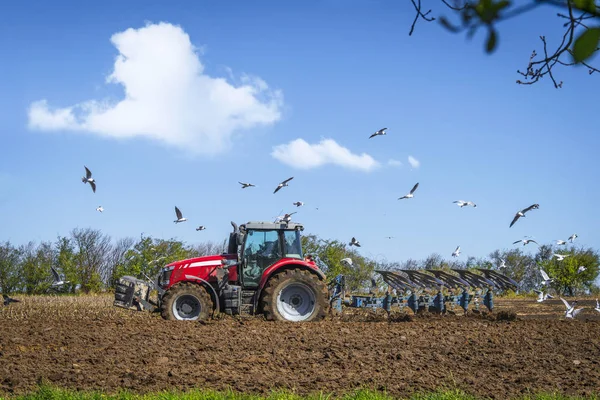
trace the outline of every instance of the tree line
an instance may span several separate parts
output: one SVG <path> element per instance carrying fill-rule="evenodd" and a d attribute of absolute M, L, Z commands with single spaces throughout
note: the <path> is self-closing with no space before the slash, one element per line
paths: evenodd
<path fill-rule="evenodd" d="M 114 239 L 97 229 L 79 228 L 71 231 L 69 236 L 60 236 L 54 241 L 30 242 L 16 247 L 8 241 L 0 242 L 0 293 L 13 293 L 42 294 L 56 290 L 66 293 L 94 293 L 112 289 L 120 276 L 131 275 L 142 279 L 154 277 L 164 265 L 177 260 L 213 254 L 220 254 L 227 250 L 227 241 L 219 242 L 208 241 L 190 245 L 175 239 L 161 239 L 142 234 L 138 239 L 130 237 Z M 540 269 L 544 269 L 554 280 L 550 286 L 560 294 L 571 295 L 599 291 L 594 282 L 600 273 L 600 255 L 595 249 L 572 245 L 555 246 L 543 243 L 533 255 L 525 253 L 522 246 L 518 248 L 497 250 L 482 258 L 468 257 L 464 260 L 446 259 L 439 254 L 433 253 L 424 259 L 407 259 L 403 261 L 390 261 L 367 256 L 344 241 L 322 238 L 313 234 L 305 234 L 302 239 L 304 254 L 312 254 L 320 268 L 332 279 L 339 274 L 345 274 L 349 290 L 361 290 L 370 284 L 372 276 L 382 283 L 374 271 L 379 270 L 412 269 L 445 269 L 486 268 L 496 270 L 520 283 L 519 292 L 528 292 L 538 287 L 541 280 Z M 59 289 L 52 288 L 52 268 L 62 275 L 67 283 Z M 570 255 L 560 262 L 554 257 L 554 253 Z M 352 267 L 340 261 L 347 256 L 353 260 Z M 579 272 L 580 266 L 586 267 L 584 271 Z"/>

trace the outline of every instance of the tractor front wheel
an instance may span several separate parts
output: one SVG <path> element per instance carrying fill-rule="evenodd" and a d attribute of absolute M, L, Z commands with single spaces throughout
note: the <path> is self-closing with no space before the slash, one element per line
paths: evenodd
<path fill-rule="evenodd" d="M 304 270 L 298 269 L 286 270 L 270 278 L 263 291 L 262 300 L 262 310 L 267 320 L 273 320 L 297 322 L 305 322 L 322 320 L 326 315 L 328 304 L 327 298 L 328 294 L 326 285 L 314 274 Z"/>
<path fill-rule="evenodd" d="M 200 321 L 206 321 L 209 317 L 209 313 L 212 309 L 212 301 L 208 292 L 200 285 L 187 282 L 169 289 L 163 298 L 161 306 L 161 314 L 164 319 L 171 320 Z"/>

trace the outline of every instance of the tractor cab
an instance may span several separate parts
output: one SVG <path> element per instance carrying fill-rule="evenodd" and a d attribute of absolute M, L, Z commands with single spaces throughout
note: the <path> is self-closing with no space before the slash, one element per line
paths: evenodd
<path fill-rule="evenodd" d="M 303 260 L 301 240 L 301 233 L 303 226 L 299 224 L 290 223 L 250 222 L 240 226 L 239 230 L 234 224 L 234 232 L 230 234 L 229 253 L 237 255 L 238 265 L 238 276 L 241 286 L 245 289 L 258 289 L 265 271 L 270 267 L 287 259 L 294 260 Z"/>

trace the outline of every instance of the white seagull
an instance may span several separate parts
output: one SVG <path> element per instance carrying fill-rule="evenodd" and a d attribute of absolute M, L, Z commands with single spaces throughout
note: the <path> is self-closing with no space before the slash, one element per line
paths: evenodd
<path fill-rule="evenodd" d="M 303 202 L 299 201 L 295 202 L 292 204 L 298 207 L 303 206 L 304 204 Z"/>
<path fill-rule="evenodd" d="M 255 185 L 250 183 L 239 182 L 237 182 L 243 186 L 240 188 L 244 189 L 248 187 L 255 187 Z"/>
<path fill-rule="evenodd" d="M 414 193 L 418 187 L 419 185 L 419 183 L 416 183 L 409 193 L 409 194 L 403 196 L 399 198 L 398 199 L 398 200 L 408 198 L 412 198 L 414 197 Z"/>
<path fill-rule="evenodd" d="M 101 212 L 101 214 L 104 210 L 104 209 L 101 205 L 97 207 L 96 210 L 97 211 Z"/>
<path fill-rule="evenodd" d="M 600 302 L 597 298 L 596 301 L 596 306 L 595 311 L 596 311 L 600 313 Z"/>
<path fill-rule="evenodd" d="M 586 269 L 586 267 L 584 266 L 579 266 L 578 271 L 576 272 L 580 273 L 585 271 Z"/>
<path fill-rule="evenodd" d="M 341 263 L 346 265 L 348 266 L 352 266 L 353 264 L 353 262 L 351 258 L 344 258 L 340 260 Z"/>
<path fill-rule="evenodd" d="M 386 135 L 386 133 L 385 131 L 389 128 L 383 128 L 373 133 L 369 138 L 369 139 L 379 135 Z"/>
<path fill-rule="evenodd" d="M 498 267 L 501 269 L 506 267 L 506 263 L 504 259 L 501 259 L 501 265 Z"/>
<path fill-rule="evenodd" d="M 549 277 L 549 275 L 542 269 L 540 269 L 540 274 L 542 275 L 543 281 L 540 283 L 543 285 L 548 286 L 550 283 L 554 281 L 554 279 Z"/>
<path fill-rule="evenodd" d="M 574 242 L 574 240 L 579 236 L 576 234 L 574 234 L 572 235 L 567 239 L 572 243 Z"/>
<path fill-rule="evenodd" d="M 455 203 L 460 207 L 462 208 L 466 206 L 470 206 L 477 207 L 477 205 L 471 201 L 458 200 L 453 202 L 454 203 Z"/>
<path fill-rule="evenodd" d="M 536 243 L 539 247 L 539 245 L 535 240 L 531 239 L 521 239 L 516 241 L 512 243 L 515 244 L 522 242 L 524 246 L 530 243 L 531 242 Z"/>
<path fill-rule="evenodd" d="M 563 240 L 556 240 L 556 244 L 559 245 L 566 245 L 567 242 Z"/>
<path fill-rule="evenodd" d="M 538 302 L 542 302 L 548 299 L 552 299 L 554 297 L 547 293 L 545 295 L 542 291 L 534 289 L 534 292 L 538 293 L 537 303 Z"/>
<path fill-rule="evenodd" d="M 456 250 L 452 253 L 452 257 L 458 257 L 460 254 L 460 246 L 461 245 L 457 246 Z"/>
<path fill-rule="evenodd" d="M 273 194 L 275 194 L 277 192 L 282 188 L 286 186 L 289 186 L 288 183 L 290 181 L 295 177 L 291 177 L 278 184 L 277 188 L 274 190 Z"/>
<path fill-rule="evenodd" d="M 561 297 L 559 298 L 562 300 L 566 307 L 565 317 L 568 318 L 575 318 L 584 308 L 575 309 L 576 304 L 577 306 L 577 301 L 575 300 L 572 305 L 567 302 L 566 300 Z"/>
<path fill-rule="evenodd" d="M 197 231 L 205 230 L 207 228 L 204 226 L 200 226 L 196 228 L 196 232 Z"/>
<path fill-rule="evenodd" d="M 567 255 L 563 255 L 554 253 L 553 256 L 555 256 L 557 259 L 557 261 L 561 261 L 565 258 L 569 256 L 567 253 Z"/>
<path fill-rule="evenodd" d="M 92 188 L 92 189 L 95 194 L 96 188 L 96 182 L 94 178 L 92 178 L 92 174 L 90 170 L 85 166 L 84 167 L 86 171 L 86 176 L 84 177 L 82 177 L 82 181 L 85 185 L 85 183 L 89 183 Z"/>
<path fill-rule="evenodd" d="M 69 281 L 65 281 L 63 278 L 62 280 L 60 276 L 58 273 L 54 268 L 55 267 L 51 267 L 51 270 L 54 280 L 51 286 L 52 287 L 56 287 L 61 286 L 67 283 L 69 283 Z"/>
<path fill-rule="evenodd" d="M 175 206 L 175 210 L 177 218 L 178 219 L 174 221 L 174 223 L 178 223 L 182 222 L 187 221 L 187 220 L 188 219 L 183 217 L 181 212 L 177 206 Z"/>
<path fill-rule="evenodd" d="M 539 208 L 539 204 L 534 204 L 524 209 L 517 212 L 511 223 L 509 227 L 512 227 L 520 217 L 525 217 L 525 213 L 533 209 L 537 209 Z"/>
<path fill-rule="evenodd" d="M 361 247 L 360 243 L 354 238 L 356 237 L 352 237 L 351 242 L 348 244 L 351 246 L 355 245 L 353 246 Z"/>

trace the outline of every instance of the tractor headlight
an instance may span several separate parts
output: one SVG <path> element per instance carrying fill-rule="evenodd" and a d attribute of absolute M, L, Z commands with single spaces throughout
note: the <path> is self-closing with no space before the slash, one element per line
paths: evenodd
<path fill-rule="evenodd" d="M 163 268 L 160 274 L 158 281 L 158 285 L 162 288 L 166 287 L 168 284 L 170 280 L 174 267 L 175 266 L 169 266 L 171 267 L 167 267 Z"/>

